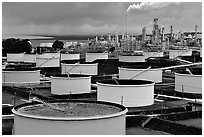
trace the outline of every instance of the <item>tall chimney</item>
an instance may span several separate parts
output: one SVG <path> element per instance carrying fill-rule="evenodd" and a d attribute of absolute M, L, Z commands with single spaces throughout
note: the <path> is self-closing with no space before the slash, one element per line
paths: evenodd
<path fill-rule="evenodd" d="M 197 25 L 195 25 L 195 42 L 197 46 Z"/>

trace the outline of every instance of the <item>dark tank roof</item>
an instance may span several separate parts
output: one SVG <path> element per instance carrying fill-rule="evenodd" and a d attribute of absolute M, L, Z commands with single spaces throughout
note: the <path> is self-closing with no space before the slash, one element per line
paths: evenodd
<path fill-rule="evenodd" d="M 117 81 L 119 84 L 120 85 L 140 85 L 151 84 L 155 83 L 153 81 L 141 80 L 136 80 L 122 79 L 117 79 Z M 116 81 L 114 80 L 103 80 L 98 83 L 106 84 L 110 84 L 117 85 Z"/>
<path fill-rule="evenodd" d="M 72 78 L 77 77 L 75 78 L 80 77 L 90 77 L 90 75 L 78 74 L 69 74 L 69 77 L 74 77 Z M 59 74 L 55 75 L 51 75 L 54 77 L 68 77 L 68 75 L 66 74 Z"/>

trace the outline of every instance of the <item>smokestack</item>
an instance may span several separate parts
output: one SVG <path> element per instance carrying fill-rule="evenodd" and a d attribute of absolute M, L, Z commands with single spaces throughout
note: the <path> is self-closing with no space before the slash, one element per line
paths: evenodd
<path fill-rule="evenodd" d="M 197 25 L 195 25 L 195 41 L 197 45 Z"/>
<path fill-rule="evenodd" d="M 125 40 L 127 40 L 127 13 L 126 11 L 125 20 Z"/>
<path fill-rule="evenodd" d="M 111 36 L 109 31 L 108 36 L 108 40 L 111 41 Z"/>
<path fill-rule="evenodd" d="M 98 37 L 97 35 L 95 39 L 96 41 L 97 43 L 98 41 Z"/>
<path fill-rule="evenodd" d="M 116 37 L 115 35 L 116 39 L 116 44 L 120 43 L 119 42 L 118 36 L 118 32 L 116 30 Z"/>

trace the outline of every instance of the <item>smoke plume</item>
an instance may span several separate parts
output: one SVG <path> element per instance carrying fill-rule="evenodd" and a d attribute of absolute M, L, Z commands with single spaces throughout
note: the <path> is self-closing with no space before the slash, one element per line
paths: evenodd
<path fill-rule="evenodd" d="M 179 4 L 175 2 L 142 2 L 138 4 L 134 4 L 130 5 L 127 9 L 127 13 L 128 12 L 136 10 L 142 10 L 140 11 L 145 10 L 159 9 L 167 6 L 171 4 Z"/>

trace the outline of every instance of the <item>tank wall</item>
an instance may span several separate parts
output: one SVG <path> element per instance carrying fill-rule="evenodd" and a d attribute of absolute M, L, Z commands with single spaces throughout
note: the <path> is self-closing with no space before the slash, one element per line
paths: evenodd
<path fill-rule="evenodd" d="M 119 56 L 119 61 L 122 62 L 145 62 L 145 56 Z"/>
<path fill-rule="evenodd" d="M 162 82 L 162 70 L 160 69 L 152 69 L 148 70 L 144 71 L 145 69 L 133 69 L 123 68 L 119 68 L 119 79 L 129 79 L 138 74 L 140 75 L 136 76 L 136 77 L 132 79 L 138 80 L 142 79 L 144 80 L 148 80 L 156 82 Z M 140 72 L 141 72 L 143 73 L 139 74 Z M 143 72 L 141 71 L 143 71 L 145 72 Z"/>
<path fill-rule="evenodd" d="M 66 94 L 71 94 L 86 93 L 90 93 L 91 89 L 91 78 L 89 77 L 85 78 L 82 78 L 84 79 L 80 78 L 74 79 L 56 78 L 52 78 L 51 81 L 51 93 L 53 94 L 57 94 L 61 95 Z"/>
<path fill-rule="evenodd" d="M 175 76 L 175 90 L 181 92 L 182 92 L 182 84 L 183 86 L 183 92 L 186 93 L 184 92 L 189 93 L 195 93 L 202 94 L 202 76 L 191 76 L 187 74 L 188 75 L 180 75 L 176 73 Z"/>
<path fill-rule="evenodd" d="M 193 51 L 188 51 L 174 50 L 170 50 L 169 53 L 170 59 L 172 59 L 178 56 L 191 56 L 192 52 Z"/>
<path fill-rule="evenodd" d="M 40 54 L 36 57 L 41 58 L 60 58 L 60 53 L 42 53 L 44 54 Z"/>
<path fill-rule="evenodd" d="M 67 74 L 67 72 L 71 69 L 70 73 L 79 74 L 95 75 L 98 75 L 98 64 L 89 64 L 91 65 L 83 64 L 74 66 L 74 64 L 62 64 L 61 67 L 61 73 L 63 74 Z"/>
<path fill-rule="evenodd" d="M 85 57 L 85 61 L 88 62 L 92 62 L 97 59 L 108 59 L 108 53 L 86 53 Z"/>
<path fill-rule="evenodd" d="M 22 53 L 17 54 L 7 53 L 7 61 L 10 62 L 23 62 L 24 60 L 24 54 Z"/>
<path fill-rule="evenodd" d="M 123 115 L 115 117 L 103 119 L 93 120 L 72 121 L 58 121 L 42 120 L 29 118 L 23 117 L 16 115 L 14 117 L 14 134 L 17 135 L 125 135 L 126 128 L 125 115 L 124 113 Z"/>
<path fill-rule="evenodd" d="M 99 101 L 106 101 L 121 104 L 123 101 L 122 105 L 126 106 L 127 107 L 136 107 L 152 105 L 154 102 L 154 85 L 149 86 L 141 87 L 121 86 L 114 86 L 102 85 L 98 84 L 97 99 Z"/>
<path fill-rule="evenodd" d="M 60 59 L 59 58 L 55 58 L 49 59 L 51 58 L 36 58 L 36 67 L 60 67 Z"/>
<path fill-rule="evenodd" d="M 80 54 L 61 54 L 61 60 L 79 60 L 80 58 Z"/>
<path fill-rule="evenodd" d="M 36 55 L 34 54 L 24 54 L 24 62 L 27 62 L 36 63 Z"/>
<path fill-rule="evenodd" d="M 40 71 L 31 71 L 33 72 L 29 71 L 28 72 L 24 71 L 2 71 L 2 83 L 17 83 L 19 82 L 32 83 L 40 82 Z"/>
<path fill-rule="evenodd" d="M 163 52 L 144 52 L 144 54 L 145 58 L 152 57 L 163 57 Z"/>

